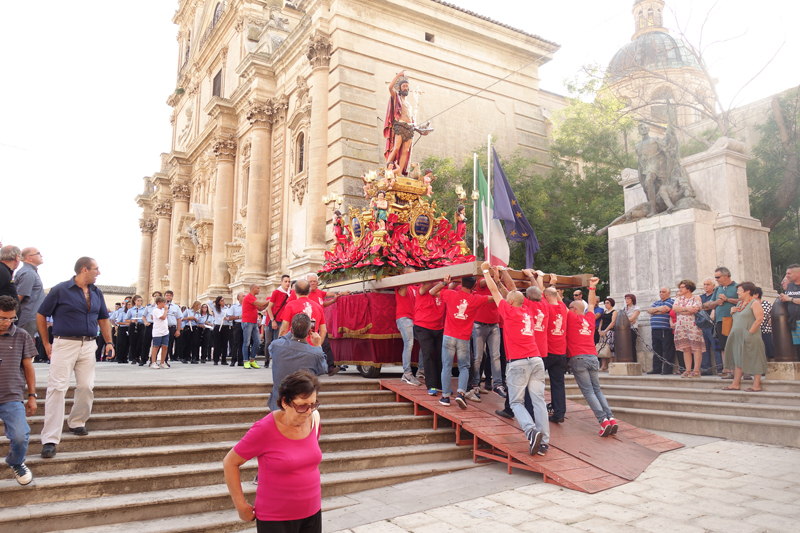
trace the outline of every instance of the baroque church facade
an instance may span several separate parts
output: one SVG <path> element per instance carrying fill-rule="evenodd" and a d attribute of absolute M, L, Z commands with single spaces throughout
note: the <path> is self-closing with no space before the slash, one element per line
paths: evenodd
<path fill-rule="evenodd" d="M 519 151 L 546 166 L 547 105 L 553 98 L 538 89 L 539 67 L 552 58 L 559 45 L 438 0 L 186 0 L 180 0 L 173 21 L 178 26 L 177 89 L 168 98 L 173 133 L 171 151 L 162 155 L 161 170 L 145 178 L 144 191 L 135 200 L 143 210 L 140 225 L 142 233 L 137 293 L 171 289 L 180 304 L 237 293 L 256 281 L 269 289 L 277 285 L 282 274 L 297 276 L 320 269 L 331 235 L 332 210 L 322 202 L 322 196 L 335 193 L 345 205 L 363 206 L 361 173 L 383 166 L 383 126 L 389 94 L 388 84 L 401 69 L 409 76 L 418 123 L 433 117 L 434 133 L 421 139 L 411 155 L 414 162 L 433 154 L 462 161 L 492 133 L 501 152 Z"/>

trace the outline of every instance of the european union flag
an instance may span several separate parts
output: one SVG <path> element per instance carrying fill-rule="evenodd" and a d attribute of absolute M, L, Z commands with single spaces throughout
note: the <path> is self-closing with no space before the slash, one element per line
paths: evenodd
<path fill-rule="evenodd" d="M 496 151 L 492 148 L 493 155 L 494 201 L 494 218 L 503 220 L 507 237 L 511 240 L 526 243 L 526 268 L 532 268 L 534 263 L 534 255 L 539 249 L 539 243 L 531 226 L 522 212 L 515 195 L 500 164 Z"/>

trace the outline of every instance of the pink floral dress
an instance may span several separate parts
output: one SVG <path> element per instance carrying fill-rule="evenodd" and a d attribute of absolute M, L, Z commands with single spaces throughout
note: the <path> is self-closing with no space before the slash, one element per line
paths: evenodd
<path fill-rule="evenodd" d="M 702 330 L 695 325 L 695 314 L 675 314 L 677 318 L 674 337 L 674 341 L 675 349 L 679 351 L 705 351 L 705 345 Z M 689 298 L 680 296 L 675 299 L 673 307 L 701 307 L 701 300 L 696 296 Z"/>

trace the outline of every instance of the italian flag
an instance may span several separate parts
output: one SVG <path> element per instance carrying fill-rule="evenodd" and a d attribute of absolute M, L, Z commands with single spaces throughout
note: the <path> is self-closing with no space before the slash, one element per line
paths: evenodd
<path fill-rule="evenodd" d="M 488 184 L 482 172 L 480 165 L 478 165 L 477 172 L 479 195 L 476 217 L 478 223 L 478 232 L 483 235 L 485 250 L 485 260 L 494 266 L 508 266 L 510 255 L 509 246 L 502 226 L 500 220 L 493 218 L 494 201 L 488 191 Z M 491 248 L 486 247 L 487 239 L 487 235 L 491 235 L 489 240 Z"/>

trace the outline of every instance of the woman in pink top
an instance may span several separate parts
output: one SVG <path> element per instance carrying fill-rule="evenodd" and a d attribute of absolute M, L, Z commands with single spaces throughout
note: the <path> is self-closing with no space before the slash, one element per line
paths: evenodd
<path fill-rule="evenodd" d="M 318 379 L 307 371 L 299 371 L 288 376 L 282 381 L 278 391 L 278 400 L 281 410 L 273 412 L 254 424 L 240 442 L 228 453 L 223 462 L 225 479 L 234 504 L 242 521 L 257 521 L 257 532 L 318 533 L 322 532 L 321 507 L 321 487 L 319 467 L 322 455 L 319 445 L 319 423 L 317 394 L 319 387 Z M 255 456 L 258 460 L 258 484 L 254 507 L 248 504 L 243 493 L 239 467 Z"/>

